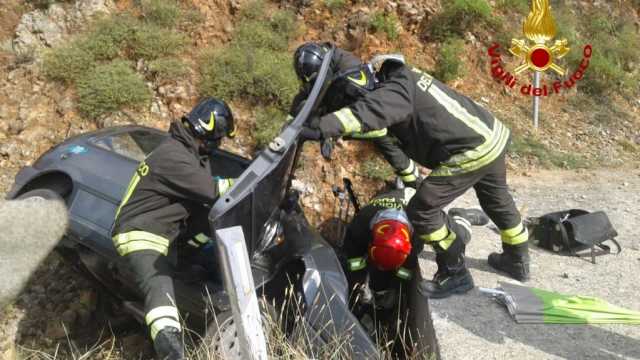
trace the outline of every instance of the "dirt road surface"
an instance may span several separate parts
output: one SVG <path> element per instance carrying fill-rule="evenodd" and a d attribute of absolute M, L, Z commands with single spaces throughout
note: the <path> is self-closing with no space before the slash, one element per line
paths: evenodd
<path fill-rule="evenodd" d="M 532 280 L 524 285 L 570 294 L 594 296 L 629 309 L 640 311 L 640 286 L 638 282 L 640 270 L 640 170 L 618 171 L 602 170 L 585 172 L 540 172 L 527 177 L 512 177 L 509 182 L 518 207 L 525 208 L 528 216 L 537 216 L 548 212 L 572 208 L 606 211 L 619 235 L 618 239 L 623 248 L 621 255 L 606 255 L 597 258 L 597 264 L 591 264 L 589 259 L 562 256 L 531 247 Z M 430 300 L 429 305 L 442 359 L 576 359 L 640 359 L 640 326 L 622 325 L 542 325 L 516 324 L 504 307 L 478 291 L 477 287 L 496 288 L 499 281 L 511 281 L 489 267 L 486 260 L 489 253 L 500 250 L 500 236 L 487 228 L 476 228 L 471 242 L 467 248 L 467 261 L 475 281 L 476 288 L 466 295 L 442 300 Z M 435 271 L 432 253 L 426 253 L 421 260 L 423 277 L 430 279 Z M 472 191 L 458 200 L 454 205 L 478 206 Z"/>

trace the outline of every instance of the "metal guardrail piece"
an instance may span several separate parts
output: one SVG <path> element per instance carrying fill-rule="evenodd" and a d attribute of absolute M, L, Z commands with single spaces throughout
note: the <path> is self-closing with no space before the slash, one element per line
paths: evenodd
<path fill-rule="evenodd" d="M 268 360 L 266 344 L 252 273 L 247 251 L 244 234 L 241 225 L 217 230 L 215 233 L 222 260 L 225 283 L 225 287 L 228 292 L 233 313 L 234 321 L 236 325 L 243 358 L 255 360 Z"/>

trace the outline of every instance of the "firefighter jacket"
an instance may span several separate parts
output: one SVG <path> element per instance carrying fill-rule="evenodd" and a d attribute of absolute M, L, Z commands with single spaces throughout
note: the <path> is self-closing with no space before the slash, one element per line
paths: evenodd
<path fill-rule="evenodd" d="M 166 255 L 169 243 L 179 235 L 191 213 L 195 211 L 206 211 L 202 204 L 213 204 L 219 196 L 233 183 L 229 180 L 217 181 L 212 177 L 208 156 L 200 156 L 195 138 L 182 124 L 175 122 L 170 125 L 169 136 L 139 165 L 130 182 L 117 212 L 112 232 L 114 243 L 119 254 L 123 255 L 140 250 L 155 250 Z"/>
<path fill-rule="evenodd" d="M 433 170 L 430 176 L 450 176 L 470 172 L 483 167 L 499 157 L 506 147 L 510 134 L 509 130 L 486 110 L 469 98 L 454 91 L 425 72 L 396 62 L 385 62 L 380 71 L 382 81 L 375 90 L 367 94 L 351 105 L 322 117 L 318 124 L 324 138 L 375 131 L 387 128 L 399 141 L 400 149 L 392 149 L 384 154 L 397 170 L 401 162 L 406 162 L 405 154 L 418 163 Z"/>

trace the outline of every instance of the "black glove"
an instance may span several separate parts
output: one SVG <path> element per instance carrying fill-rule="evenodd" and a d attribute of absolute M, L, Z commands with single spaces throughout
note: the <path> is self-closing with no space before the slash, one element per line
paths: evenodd
<path fill-rule="evenodd" d="M 320 141 L 322 138 L 322 134 L 320 130 L 316 128 L 312 128 L 307 126 L 303 126 L 300 133 L 300 139 L 305 140 Z"/>

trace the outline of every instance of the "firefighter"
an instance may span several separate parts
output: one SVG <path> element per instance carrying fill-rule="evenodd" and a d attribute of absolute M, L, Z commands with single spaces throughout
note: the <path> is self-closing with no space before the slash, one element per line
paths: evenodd
<path fill-rule="evenodd" d="M 331 61 L 331 70 L 333 81 L 322 100 L 320 115 L 333 112 L 355 101 L 374 89 L 377 81 L 375 76 L 373 67 L 369 64 L 365 64 L 352 53 L 335 47 Z M 420 178 L 418 170 L 414 163 L 402 150 L 394 137 L 389 135 L 386 128 L 365 132 L 353 132 L 346 134 L 345 138 L 360 140 L 371 140 L 377 148 L 394 169 L 406 186 L 415 188 Z M 332 46 L 332 43 L 321 43 L 309 42 L 298 47 L 294 54 L 294 69 L 302 85 L 301 89 L 294 99 L 290 112 L 292 116 L 296 115 L 309 93 L 320 70 L 324 57 Z M 330 156 L 323 153 L 326 157 Z"/>
<path fill-rule="evenodd" d="M 432 280 L 419 283 L 419 289 L 426 297 L 439 298 L 469 291 L 475 284 L 465 264 L 464 257 L 465 245 L 471 237 L 470 224 L 461 217 L 448 216 L 442 209 L 473 186 L 483 209 L 501 231 L 503 253 L 491 253 L 487 261 L 491 266 L 521 281 L 529 279 L 528 234 L 508 189 L 506 181 L 505 152 L 511 132 L 489 112 L 470 99 L 456 92 L 425 72 L 397 61 L 386 60 L 376 75 L 379 81 L 376 89 L 351 104 L 312 122 L 303 134 L 307 139 L 320 140 L 357 133 L 363 133 L 387 128 L 399 141 L 403 150 L 414 162 L 433 170 L 421 184 L 406 209 L 416 236 L 434 247 L 438 269 Z"/>
<path fill-rule="evenodd" d="M 350 289 L 356 288 L 360 285 L 366 284 L 374 292 L 383 291 L 392 285 L 394 279 L 401 280 L 410 280 L 418 264 L 417 256 L 422 250 L 424 243 L 419 239 L 412 237 L 412 228 L 405 209 L 417 191 L 409 186 L 402 189 L 385 189 L 373 197 L 354 217 L 347 229 L 340 252 L 344 259 L 349 281 Z M 451 216 L 460 217 L 474 226 L 484 226 L 490 221 L 483 211 L 475 209 L 454 208 L 448 211 Z"/>
<path fill-rule="evenodd" d="M 138 287 L 144 295 L 145 321 L 149 328 L 155 351 L 161 360 L 185 359 L 181 333 L 181 327 L 175 302 L 172 274 L 167 256 L 170 244 L 187 231 L 185 224 L 188 220 L 206 210 L 205 205 L 210 205 L 233 185 L 233 179 L 213 179 L 208 156 L 224 137 L 233 137 L 235 131 L 233 118 L 230 108 L 222 101 L 208 97 L 196 105 L 190 113 L 170 125 L 169 137 L 164 141 L 140 163 L 131 180 L 116 214 L 112 237 L 118 254 L 125 257 L 135 275 Z M 209 238 L 203 233 L 190 240 L 205 244 Z"/>

